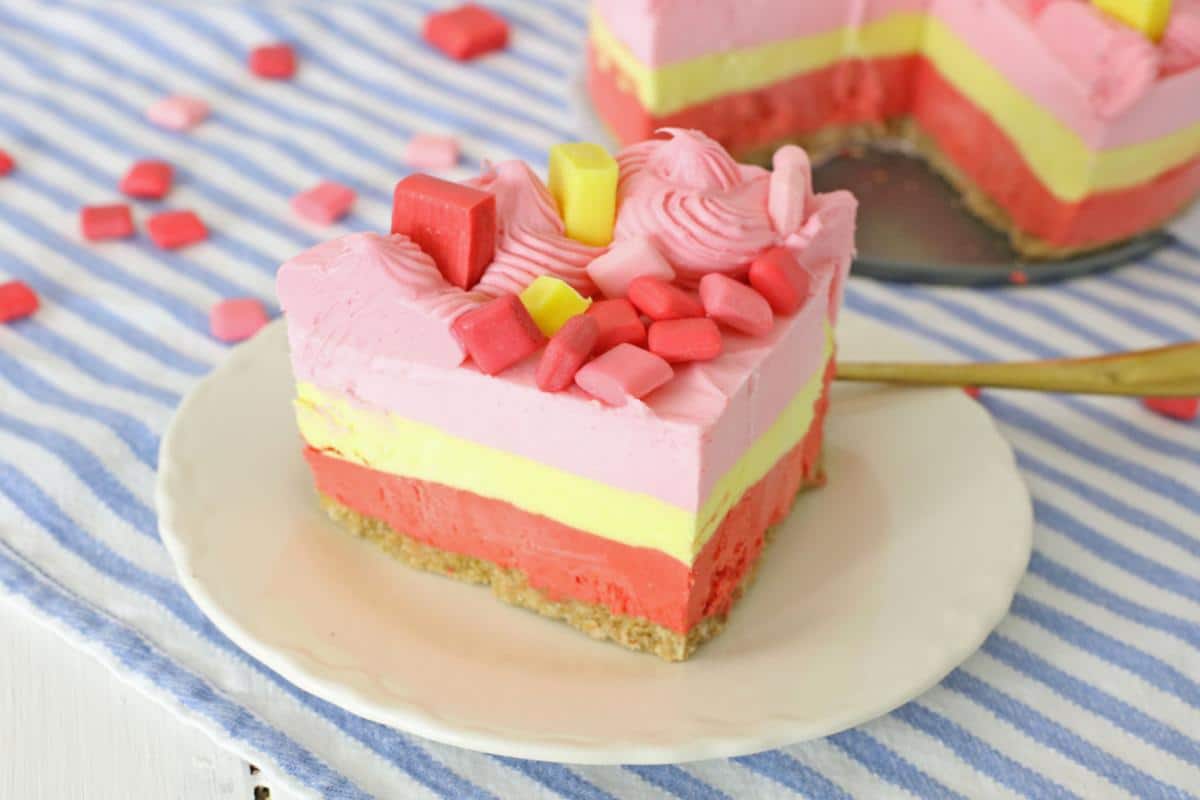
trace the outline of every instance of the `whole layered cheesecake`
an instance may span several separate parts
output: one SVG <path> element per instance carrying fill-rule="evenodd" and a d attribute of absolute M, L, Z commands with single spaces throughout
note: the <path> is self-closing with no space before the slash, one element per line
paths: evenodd
<path fill-rule="evenodd" d="M 642 141 L 664 126 L 703 129 L 743 160 L 763 160 L 782 143 L 800 142 L 818 159 L 852 144 L 882 139 L 911 147 L 960 188 L 969 207 L 1011 237 L 1016 247 L 1030 257 L 1062 257 L 1112 244 L 1161 226 L 1200 194 L 1200 0 L 833 0 L 805 3 L 788 0 L 595 0 L 589 43 L 589 89 L 600 116 L 622 142 Z"/>
<path fill-rule="evenodd" d="M 498 598 L 631 648 L 680 661 L 721 630 L 762 556 L 770 529 L 787 515 L 798 492 L 822 482 L 822 434 L 834 353 L 833 325 L 852 258 L 856 203 L 848 193 L 813 194 L 806 155 L 794 146 L 780 152 L 776 171 L 738 164 L 715 141 L 695 131 L 680 130 L 610 155 L 594 145 L 569 145 L 552 152 L 550 187 L 522 162 L 499 163 L 463 186 L 417 175 L 398 183 L 392 234 L 357 233 L 324 243 L 284 264 L 277 275 L 297 386 L 296 415 L 320 502 L 336 521 L 414 567 L 489 586 Z"/>

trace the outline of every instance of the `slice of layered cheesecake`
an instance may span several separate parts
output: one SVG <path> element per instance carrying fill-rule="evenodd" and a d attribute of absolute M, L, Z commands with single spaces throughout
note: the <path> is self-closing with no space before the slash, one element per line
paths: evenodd
<path fill-rule="evenodd" d="M 803 151 L 784 149 L 775 172 L 737 165 L 714 141 L 693 132 L 675 130 L 670 137 L 634 145 L 613 158 L 595 146 L 567 145 L 552 152 L 550 188 L 518 161 L 498 164 L 464 186 L 418 175 L 399 182 L 391 235 L 359 233 L 323 244 L 282 265 L 278 278 L 296 380 L 298 425 L 321 502 L 335 520 L 412 566 L 491 586 L 496 597 L 637 650 L 680 661 L 717 633 L 753 574 L 771 527 L 784 518 L 799 490 L 822 482 L 821 446 L 834 346 L 832 326 L 853 252 L 855 201 L 847 194 L 813 195 Z"/>

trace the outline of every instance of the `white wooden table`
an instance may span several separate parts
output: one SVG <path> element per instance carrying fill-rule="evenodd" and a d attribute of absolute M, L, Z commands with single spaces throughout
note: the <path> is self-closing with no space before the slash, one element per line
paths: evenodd
<path fill-rule="evenodd" d="M 256 787 L 267 783 L 263 775 L 251 775 L 250 765 L 216 745 L 198 730 L 189 727 L 115 677 L 104 666 L 67 644 L 13 603 L 0 597 L 0 797 L 26 800 L 162 798 L 197 800 L 254 800 Z M 271 790 L 271 800 L 289 800 L 276 788 Z"/>

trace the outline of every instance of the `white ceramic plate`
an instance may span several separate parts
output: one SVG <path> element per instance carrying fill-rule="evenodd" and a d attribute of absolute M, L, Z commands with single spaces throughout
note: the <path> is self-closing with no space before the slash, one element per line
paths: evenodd
<path fill-rule="evenodd" d="M 958 390 L 901 390 L 837 386 L 828 432 L 828 487 L 803 497 L 767 552 L 756 584 L 737 608 L 726 631 L 685 664 L 671 664 L 590 639 L 565 626 L 498 603 L 488 590 L 409 570 L 340 531 L 318 511 L 290 410 L 291 378 L 283 326 L 277 322 L 233 354 L 186 399 L 163 443 L 158 493 L 160 528 L 186 588 L 215 623 L 240 646 L 306 690 L 368 718 L 451 745 L 519 757 L 581 763 L 658 763 L 740 755 L 833 733 L 887 712 L 931 687 L 974 652 L 1006 612 L 1031 550 L 1032 508 L 1011 453 L 984 410 Z M 839 330 L 844 357 L 909 357 L 922 354 L 895 332 L 847 314 Z"/>

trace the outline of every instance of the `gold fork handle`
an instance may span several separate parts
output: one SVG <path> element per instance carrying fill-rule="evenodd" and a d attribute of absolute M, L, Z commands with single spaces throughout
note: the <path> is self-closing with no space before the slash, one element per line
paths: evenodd
<path fill-rule="evenodd" d="M 1177 397 L 1182 396 L 1200 396 L 1200 341 L 1160 348 L 1088 358 L 1008 363 L 931 364 L 927 363 L 838 363 L 837 380 L 932 386 L 970 386 L 1029 390 L 1058 393 Z"/>

